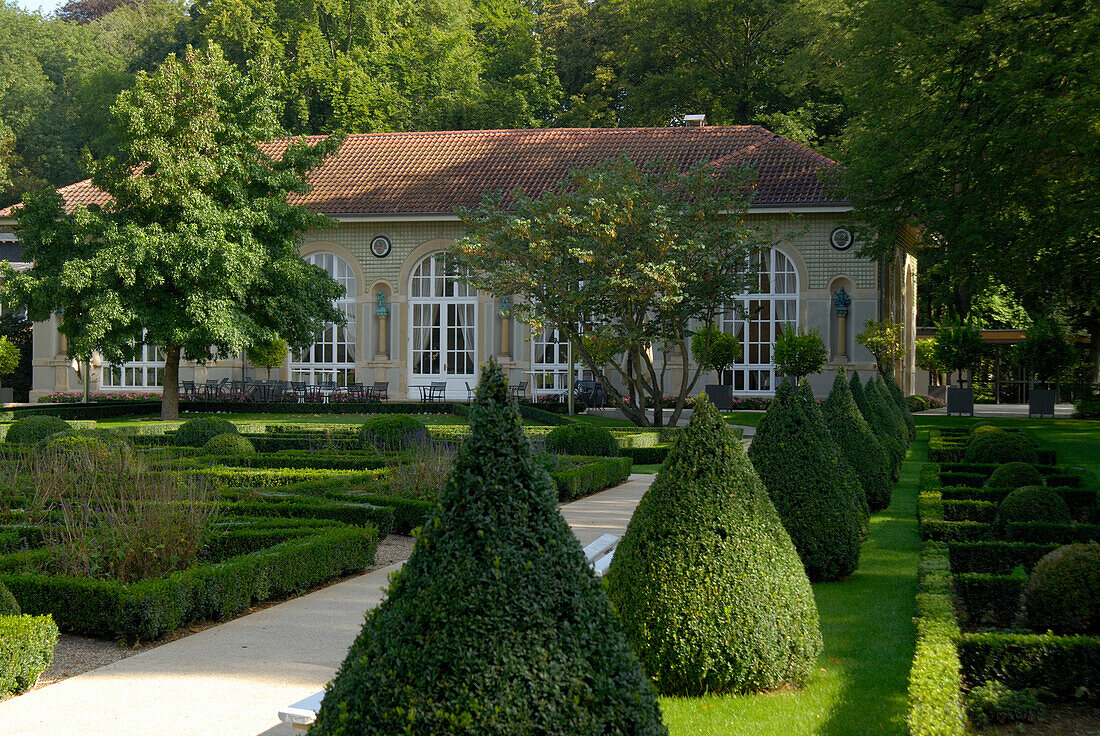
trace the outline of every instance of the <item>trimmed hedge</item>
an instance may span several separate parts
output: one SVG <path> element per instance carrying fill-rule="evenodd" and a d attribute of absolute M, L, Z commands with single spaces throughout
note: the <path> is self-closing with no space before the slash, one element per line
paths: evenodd
<path fill-rule="evenodd" d="M 1100 543 L 1066 545 L 1055 550 L 1042 558 L 1033 569 L 1025 591 L 1027 623 L 1031 629 L 1042 632 L 1047 630 L 1062 634 L 1100 634 Z"/>
<path fill-rule="evenodd" d="M 1012 572 L 1017 566 L 1022 566 L 1029 570 L 1044 556 L 1055 549 L 1058 545 L 994 541 L 985 542 L 962 542 L 949 544 L 951 568 L 953 573 L 982 573 L 1006 575 Z"/>
<path fill-rule="evenodd" d="M 558 501 L 565 502 L 595 493 L 625 481 L 630 475 L 632 462 L 630 458 L 611 458 L 594 457 L 583 459 L 589 461 L 579 466 L 556 471 L 550 473 L 558 493 Z"/>
<path fill-rule="evenodd" d="M 60 629 L 76 634 L 133 641 L 152 640 L 179 627 L 200 619 L 224 620 L 245 610 L 251 603 L 301 593 L 311 586 L 372 565 L 379 535 L 375 528 L 340 527 L 213 564 L 200 564 L 167 576 L 126 585 L 115 581 L 21 572 L 0 573 L 0 581 L 9 586 L 27 613 L 52 613 Z"/>
<path fill-rule="evenodd" d="M 964 681 L 971 687 L 981 684 L 988 680 L 997 680 L 1013 689 L 1038 688 L 1064 698 L 1078 697 L 1083 693 L 1093 700 L 1100 699 L 1100 636 L 1061 636 L 1046 634 L 1030 634 L 975 633 L 962 635 L 957 644 Z"/>
<path fill-rule="evenodd" d="M 994 537 L 994 525 L 973 521 L 941 521 L 928 519 L 921 521 L 920 532 L 922 540 L 927 541 L 958 542 L 992 541 Z"/>
<path fill-rule="evenodd" d="M 965 573 L 954 576 L 954 588 L 955 594 L 965 614 L 965 622 L 969 628 L 991 627 L 1006 628 L 1014 625 L 1019 614 L 1021 598 L 1028 581 L 1025 576 L 1013 575 L 997 575 L 982 573 Z"/>
<path fill-rule="evenodd" d="M 864 386 L 860 381 L 858 372 L 853 372 L 851 378 L 848 383 L 851 395 L 863 417 L 882 447 L 887 459 L 891 485 L 900 478 L 900 469 L 905 456 L 905 449 L 897 438 L 896 432 L 891 425 L 893 421 L 886 417 L 878 410 L 882 408 L 878 402 L 870 399 Z"/>
<path fill-rule="evenodd" d="M 978 488 L 966 486 L 946 486 L 941 489 L 944 500 L 976 500 L 987 501 L 999 504 L 1011 493 L 1012 489 L 1002 488 Z M 1060 496 L 1071 510 L 1079 511 L 1086 508 L 1096 506 L 1096 492 L 1091 489 L 1086 489 L 1067 487 L 1056 487 L 1046 486 L 1049 490 Z"/>
<path fill-rule="evenodd" d="M 49 406 L 17 407 L 0 413 L 0 419 L 18 419 L 30 416 L 51 416 L 66 420 L 88 420 L 145 415 L 159 413 L 161 407 L 160 400 L 147 402 L 133 402 L 68 404 Z"/>
<path fill-rule="evenodd" d="M 1026 436 L 1018 432 L 997 431 L 977 434 L 970 440 L 963 457 L 967 463 L 1005 463 L 1020 462 L 1035 464 L 1039 462 L 1039 457 L 1034 443 Z"/>
<path fill-rule="evenodd" d="M 363 423 L 359 431 L 359 440 L 363 449 L 373 448 L 381 450 L 401 450 L 417 444 L 421 444 L 427 440 L 428 432 L 423 423 L 409 415 L 394 414 L 370 417 Z"/>
<path fill-rule="evenodd" d="M 988 501 L 976 500 L 949 500 L 943 499 L 942 504 L 944 521 L 972 521 L 991 524 L 996 521 L 998 510 L 997 504 Z"/>
<path fill-rule="evenodd" d="M 1008 523 L 1005 530 L 1005 538 L 1010 541 L 1042 544 L 1047 543 L 1066 544 L 1080 542 L 1100 541 L 1100 525 L 1092 524 L 1061 524 L 1037 522 Z"/>
<path fill-rule="evenodd" d="M 173 444 L 177 446 L 204 447 L 208 441 L 221 434 L 238 434 L 239 431 L 235 424 L 225 419 L 217 417 L 201 417 L 186 422 L 176 430 L 173 436 Z"/>
<path fill-rule="evenodd" d="M 13 595 L 7 587 L 0 583 L 0 616 L 19 616 L 22 612 L 16 600 Z"/>
<path fill-rule="evenodd" d="M 27 691 L 37 683 L 39 677 L 52 663 L 59 632 L 57 626 L 49 615 L 35 616 L 0 616 L 0 699 Z"/>
<path fill-rule="evenodd" d="M 620 455 L 618 442 L 606 428 L 583 424 L 572 424 L 555 427 L 546 437 L 546 447 L 548 451 L 572 455 L 615 457 Z"/>
<path fill-rule="evenodd" d="M 385 506 L 378 506 L 367 503 L 344 503 L 318 498 L 279 495 L 266 497 L 261 500 L 246 500 L 223 503 L 219 508 L 223 513 L 251 516 L 273 516 L 284 518 L 326 519 L 354 526 L 375 526 L 381 538 L 387 535 L 394 529 L 394 508 Z"/>
<path fill-rule="evenodd" d="M 621 454 L 631 459 L 634 464 L 642 465 L 657 464 L 661 464 L 666 460 L 671 449 L 669 445 L 652 447 L 625 447 L 618 450 Z"/>

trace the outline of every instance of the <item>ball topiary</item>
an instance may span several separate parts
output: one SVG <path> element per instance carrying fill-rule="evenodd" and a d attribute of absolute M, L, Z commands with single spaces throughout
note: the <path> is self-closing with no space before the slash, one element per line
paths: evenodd
<path fill-rule="evenodd" d="M 572 455 L 599 456 L 618 456 L 620 448 L 616 440 L 606 428 L 583 424 L 571 424 L 556 427 L 547 434 L 546 441 L 546 447 L 548 451 Z"/>
<path fill-rule="evenodd" d="M 1010 462 L 997 466 L 984 485 L 990 488 L 1005 488 L 1016 489 L 1025 486 L 1040 486 L 1044 484 L 1043 478 L 1034 465 L 1022 462 Z"/>
<path fill-rule="evenodd" d="M 132 459 L 132 449 L 128 441 L 116 433 L 105 430 L 70 429 L 57 433 L 38 444 L 48 452 L 62 453 L 71 456 L 77 456 L 96 464 L 114 464 L 127 462 Z"/>
<path fill-rule="evenodd" d="M 850 464 L 842 453 L 826 424 L 822 410 L 817 401 L 809 382 L 804 379 L 798 388 L 797 396 L 801 406 L 816 433 L 821 444 L 828 454 L 836 476 L 837 487 L 849 497 L 853 512 L 859 519 L 864 539 L 869 531 L 869 506 L 858 477 Z"/>
<path fill-rule="evenodd" d="M 176 446 L 203 447 L 212 438 L 220 434 L 233 433 L 238 433 L 237 427 L 231 421 L 218 417 L 202 417 L 187 421 L 176 430 L 173 440 Z"/>
<path fill-rule="evenodd" d="M 891 483 L 896 482 L 900 477 L 900 470 L 905 454 L 905 450 L 898 442 L 893 432 L 880 414 L 872 409 L 872 405 L 857 372 L 853 372 L 849 385 L 852 397 L 869 427 L 880 443 L 888 460 L 888 469 Z"/>
<path fill-rule="evenodd" d="M 749 456 L 798 552 L 811 581 L 839 580 L 856 570 L 861 549 L 862 529 L 859 517 L 854 513 L 851 498 L 837 483 L 827 450 L 800 406 L 790 382 L 786 380 L 780 385 L 767 412 L 759 424 L 749 449 Z"/>
<path fill-rule="evenodd" d="M 1061 547 L 1049 553 L 1038 562 L 1032 571 L 1024 596 L 1025 615 L 1028 625 L 1035 631 L 1044 632 L 1048 629 L 1058 634 L 1100 634 L 1100 544 L 1093 542 L 1085 544 L 1072 544 Z"/>
<path fill-rule="evenodd" d="M 203 452 L 210 455 L 231 456 L 239 457 L 255 454 L 256 450 L 252 442 L 247 438 L 235 433 L 224 433 L 213 437 L 204 444 Z"/>
<path fill-rule="evenodd" d="M 386 414 L 369 417 L 362 425 L 359 432 L 361 445 L 364 449 L 395 450 L 405 449 L 412 445 L 424 442 L 427 436 L 427 431 L 424 425 L 413 416 L 402 414 Z"/>
<path fill-rule="evenodd" d="M 38 442 L 65 430 L 71 429 L 71 425 L 57 417 L 42 415 L 35 415 L 16 420 L 10 426 L 5 437 L 6 443 L 21 444 Z"/>
<path fill-rule="evenodd" d="M 966 463 L 992 463 L 999 464 L 1017 462 L 1036 464 L 1038 457 L 1037 450 L 1029 438 L 1018 432 L 999 431 L 976 433 L 968 443 L 964 457 Z"/>
<path fill-rule="evenodd" d="M 327 691 L 311 733 L 317 736 L 372 734 L 530 735 L 605 734 L 666 735 L 654 693 L 576 539 L 557 510 L 555 485 L 536 457 L 524 433 L 501 368 L 492 361 L 485 368 L 470 415 L 470 434 L 459 451 L 435 511 L 423 525 L 411 557 L 393 578 L 384 602 L 367 612 L 365 624 Z"/>
<path fill-rule="evenodd" d="M 11 591 L 2 583 L 0 583 L 0 616 L 16 616 L 21 615 L 21 610 L 19 605 Z"/>
<path fill-rule="evenodd" d="M 607 575 L 608 593 L 626 632 L 637 648 L 644 667 L 662 693 L 688 695 L 725 691 L 771 689 L 785 683 L 803 683 L 809 678 L 822 645 L 817 609 L 806 573 L 782 522 L 740 444 L 711 403 L 701 396 L 688 426 L 664 462 L 653 484 L 641 499 L 618 546 Z"/>
<path fill-rule="evenodd" d="M 858 477 L 866 497 L 869 510 L 878 511 L 888 507 L 891 499 L 892 485 L 890 478 L 890 461 L 877 437 L 867 424 L 852 396 L 849 384 L 841 371 L 837 375 L 829 396 L 821 407 L 827 425 L 833 438 Z"/>
<path fill-rule="evenodd" d="M 1068 523 L 1071 519 L 1071 513 L 1064 499 L 1057 493 L 1041 486 L 1026 486 L 1012 491 L 1000 504 L 999 513 L 1002 523 L 1034 522 L 1055 523 Z"/>

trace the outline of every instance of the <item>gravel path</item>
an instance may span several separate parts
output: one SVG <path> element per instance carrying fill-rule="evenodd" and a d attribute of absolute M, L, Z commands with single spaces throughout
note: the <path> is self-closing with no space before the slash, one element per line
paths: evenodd
<path fill-rule="evenodd" d="M 197 625 L 180 629 L 154 642 L 130 646 L 113 641 L 97 639 L 67 634 L 62 634 L 56 647 L 52 666 L 42 674 L 36 689 L 103 666 L 218 625 L 217 623 L 201 623 Z M 363 572 L 367 572 L 407 559 L 411 555 L 414 539 L 408 536 L 390 534 L 379 544 L 376 554 L 376 565 Z M 280 602 L 272 601 L 250 608 L 250 613 Z"/>

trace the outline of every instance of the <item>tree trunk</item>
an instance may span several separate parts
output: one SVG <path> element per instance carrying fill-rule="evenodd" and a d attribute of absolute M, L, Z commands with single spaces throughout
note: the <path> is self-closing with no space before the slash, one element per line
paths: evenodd
<path fill-rule="evenodd" d="M 166 349 L 166 358 L 163 379 L 161 420 L 175 420 L 179 418 L 179 369 L 181 350 L 180 346 L 170 344 Z"/>

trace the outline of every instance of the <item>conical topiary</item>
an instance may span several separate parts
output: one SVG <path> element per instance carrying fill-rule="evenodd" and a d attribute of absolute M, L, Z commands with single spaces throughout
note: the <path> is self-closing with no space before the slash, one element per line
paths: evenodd
<path fill-rule="evenodd" d="M 860 520 L 861 529 L 865 539 L 869 529 L 869 507 L 866 496 L 858 477 L 851 465 L 841 452 L 825 421 L 823 413 L 817 401 L 809 382 L 804 380 L 800 385 L 797 395 L 806 416 L 830 458 L 836 477 L 837 486 L 850 498 L 853 511 Z"/>
<path fill-rule="evenodd" d="M 849 382 L 849 386 L 852 397 L 868 425 L 881 444 L 887 457 L 891 482 L 896 482 L 900 477 L 900 469 L 904 456 L 904 449 L 900 446 L 887 425 L 879 414 L 873 411 L 867 397 L 864 386 L 860 380 L 858 371 L 854 371 Z"/>
<path fill-rule="evenodd" d="M 870 511 L 879 511 L 889 506 L 892 490 L 889 466 L 891 462 L 877 437 L 867 423 L 852 396 L 849 384 L 842 371 L 838 373 L 829 396 L 821 407 L 827 425 L 841 452 L 849 462 L 859 479 L 867 499 Z"/>
<path fill-rule="evenodd" d="M 799 557 L 773 505 L 740 444 L 705 396 L 696 403 L 694 415 L 638 506 L 617 549 L 608 574 L 608 592 L 629 637 L 637 647 L 645 668 L 663 693 L 693 695 L 708 692 L 770 689 L 786 683 L 804 683 L 809 677 L 822 645 L 818 614 L 813 593 Z"/>
<path fill-rule="evenodd" d="M 327 692 L 312 732 L 314 736 L 374 734 L 566 735 L 579 734 L 666 734 L 653 691 L 577 541 L 556 508 L 554 482 L 535 458 L 521 426 L 501 369 L 491 362 L 485 369 L 470 416 L 471 433 L 458 453 L 436 510 L 422 527 L 412 556 L 393 578 L 385 602 L 367 613 L 366 622 Z"/>
<path fill-rule="evenodd" d="M 749 449 L 749 456 L 798 552 L 811 581 L 838 580 L 856 570 L 861 549 L 862 531 L 860 520 L 853 512 L 851 498 L 836 483 L 836 477 L 830 466 L 828 452 L 802 409 L 789 380 L 783 380 L 768 410 L 758 426 Z"/>
<path fill-rule="evenodd" d="M 887 375 L 884 382 L 889 394 L 897 405 L 904 421 L 911 441 L 916 438 L 916 429 L 911 410 L 902 391 L 898 385 L 892 372 Z"/>
<path fill-rule="evenodd" d="M 888 432 L 902 450 L 902 461 L 909 444 L 908 434 L 903 421 L 892 400 L 886 394 L 880 380 L 876 378 L 869 378 L 864 388 L 868 403 L 872 411 L 878 414 L 883 429 Z"/>

